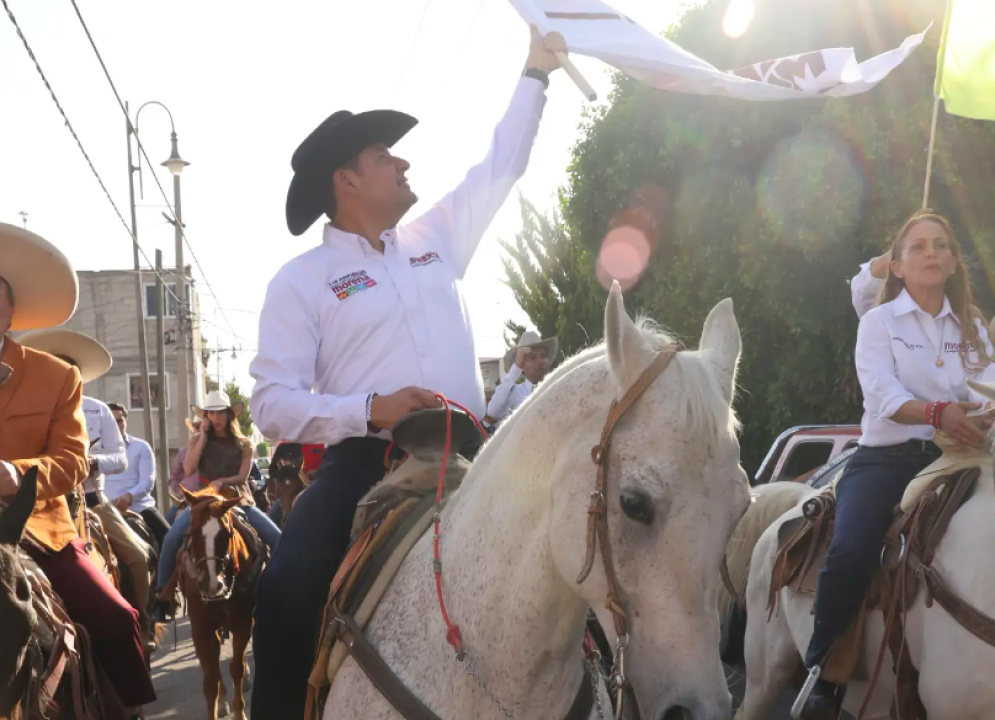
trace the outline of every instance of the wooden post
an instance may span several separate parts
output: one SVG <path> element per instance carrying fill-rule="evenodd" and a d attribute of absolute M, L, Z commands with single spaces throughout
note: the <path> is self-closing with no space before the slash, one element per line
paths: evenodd
<path fill-rule="evenodd" d="M 922 208 L 927 208 L 931 186 L 932 169 L 940 100 L 940 89 L 945 59 L 946 44 L 952 5 L 951 0 L 947 0 L 945 11 L 944 23 L 941 35 L 940 47 L 938 55 L 937 68 L 934 86 L 934 100 L 928 149 Z"/>
<path fill-rule="evenodd" d="M 169 453 L 168 430 L 166 412 L 166 381 L 164 331 L 165 289 L 162 279 L 162 251 L 156 248 L 155 255 L 156 283 L 156 337 L 158 392 L 157 402 L 159 441 L 156 454 L 157 462 L 157 474 L 156 493 L 160 511 L 164 513 L 170 506 L 168 495 L 169 463 Z"/>

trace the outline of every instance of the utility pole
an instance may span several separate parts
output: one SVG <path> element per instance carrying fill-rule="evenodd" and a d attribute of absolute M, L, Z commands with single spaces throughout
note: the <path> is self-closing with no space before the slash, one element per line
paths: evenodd
<path fill-rule="evenodd" d="M 140 376 L 140 390 L 144 419 L 144 430 L 145 438 L 155 453 L 155 446 L 153 430 L 147 344 L 144 311 L 144 291 L 139 256 L 134 185 L 134 172 L 138 169 L 133 165 L 132 154 L 132 136 L 135 131 L 128 115 L 126 119 L 128 173 L 129 179 L 129 195 L 131 218 L 131 229 L 133 241 L 133 262 L 135 274 L 135 284 L 138 330 L 138 341 Z M 129 106 L 126 104 L 126 114 Z"/>
<path fill-rule="evenodd" d="M 176 293 L 178 298 L 176 315 L 177 337 L 177 369 L 179 402 L 185 417 L 191 403 L 190 393 L 188 353 L 193 349 L 192 337 L 188 337 L 187 321 L 190 316 L 190 309 L 188 299 L 186 271 L 184 265 L 184 234 L 183 227 L 180 182 L 180 172 L 170 167 L 173 173 L 174 215 L 175 268 Z M 177 148 L 177 137 L 174 130 L 171 137 L 172 145 L 171 159 L 163 165 L 180 162 L 180 168 L 189 163 L 179 160 Z"/>
<path fill-rule="evenodd" d="M 155 252 L 156 276 L 156 294 L 157 372 L 159 389 L 157 401 L 159 433 L 159 445 L 157 454 L 157 497 L 160 510 L 164 512 L 170 506 L 166 495 L 169 473 L 168 453 L 169 449 L 166 409 L 166 392 L 165 347 L 164 324 L 163 318 L 166 298 L 165 287 L 162 281 L 162 252 L 157 248 Z"/>
<path fill-rule="evenodd" d="M 27 219 L 31 213 L 22 210 L 17 213 L 22 219 L 24 229 L 27 229 Z"/>

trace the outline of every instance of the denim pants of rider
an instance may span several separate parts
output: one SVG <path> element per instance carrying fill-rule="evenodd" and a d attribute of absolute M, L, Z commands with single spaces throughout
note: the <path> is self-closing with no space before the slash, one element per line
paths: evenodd
<path fill-rule="evenodd" d="M 820 574 L 815 605 L 815 628 L 805 656 L 806 668 L 821 665 L 834 643 L 849 627 L 858 615 L 862 602 L 879 567 L 884 540 L 892 520 L 894 508 L 901 500 L 906 487 L 917 474 L 939 457 L 939 450 L 931 443 L 914 441 L 900 445 L 874 448 L 862 446 L 855 452 L 837 485 L 834 528 L 826 563 Z"/>
<path fill-rule="evenodd" d="M 331 581 L 348 547 L 350 533 L 358 501 L 384 476 L 384 455 L 389 443 L 375 438 L 350 438 L 337 445 L 328 447 L 313 481 L 299 496 L 285 526 L 280 546 L 261 576 L 257 587 L 253 647 L 256 664 L 256 675 L 252 698 L 251 717 L 255 720 L 279 720 L 304 717 L 308 684 L 321 628 L 321 620 Z M 470 459 L 480 447 L 480 439 L 476 438 L 459 452 Z"/>
<path fill-rule="evenodd" d="M 189 508 L 185 508 L 178 515 L 164 538 L 159 559 L 157 578 L 157 592 L 162 590 L 175 570 L 179 552 L 183 542 L 184 535 L 191 524 L 191 520 Z M 259 535 L 261 540 L 269 547 L 271 552 L 275 551 L 281 539 L 281 531 L 268 517 L 257 508 L 252 506 L 241 506 L 247 521 Z"/>

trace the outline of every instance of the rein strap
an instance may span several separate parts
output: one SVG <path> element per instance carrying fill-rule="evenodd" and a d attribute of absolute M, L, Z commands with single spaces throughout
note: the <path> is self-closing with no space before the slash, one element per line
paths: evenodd
<path fill-rule="evenodd" d="M 619 637 L 627 635 L 628 621 L 621 599 L 612 554 L 609 536 L 606 495 L 606 486 L 609 464 L 610 444 L 615 426 L 631 407 L 663 372 L 679 349 L 677 344 L 670 344 L 659 351 L 652 363 L 640 375 L 635 382 L 620 399 L 612 402 L 601 436 L 599 444 L 591 449 L 591 459 L 597 467 L 597 477 L 595 489 L 591 494 L 588 515 L 586 553 L 584 564 L 576 582 L 580 584 L 588 577 L 593 567 L 597 546 L 599 542 L 608 588 L 606 607 L 612 613 L 616 632 Z"/>

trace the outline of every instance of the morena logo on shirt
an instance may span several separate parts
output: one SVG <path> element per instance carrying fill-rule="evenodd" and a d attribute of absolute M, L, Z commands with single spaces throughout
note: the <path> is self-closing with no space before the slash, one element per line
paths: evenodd
<path fill-rule="evenodd" d="M 409 260 L 411 267 L 419 267 L 431 264 L 437 262 L 441 262 L 440 256 L 435 252 L 429 252 L 421 256 L 409 258 Z"/>
<path fill-rule="evenodd" d="M 339 300 L 343 300 L 348 297 L 362 290 L 376 286 L 376 281 L 369 277 L 368 273 L 364 270 L 360 270 L 349 274 L 330 282 L 329 286 L 336 295 Z"/>

